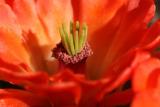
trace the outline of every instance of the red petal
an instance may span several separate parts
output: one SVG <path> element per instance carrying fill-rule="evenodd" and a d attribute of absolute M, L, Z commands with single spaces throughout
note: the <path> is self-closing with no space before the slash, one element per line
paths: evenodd
<path fill-rule="evenodd" d="M 24 44 L 26 45 L 27 49 L 29 48 L 30 55 L 33 62 L 33 66 L 34 66 L 36 70 L 39 69 L 43 70 L 47 70 L 50 71 L 48 69 L 53 72 L 53 68 L 55 68 L 52 62 L 52 67 L 48 67 L 48 65 L 47 64 L 51 62 L 46 58 L 50 57 L 51 50 L 60 39 L 59 32 L 59 28 L 63 21 L 64 22 L 69 22 L 72 17 L 72 10 L 70 1 L 66 1 L 68 2 L 61 0 L 62 1 L 44 0 L 40 0 L 36 1 L 32 0 L 15 0 L 11 2 L 7 2 L 12 8 L 12 9 L 16 15 L 20 24 L 22 28 L 25 32 L 23 36 L 24 36 Z M 66 9 L 66 14 L 64 14 L 64 12 Z M 62 12 L 63 14 L 63 15 L 61 14 Z"/>
<path fill-rule="evenodd" d="M 5 0 L 1 0 L 0 3 L 5 3 Z"/>
<path fill-rule="evenodd" d="M 131 107 L 159 107 L 160 105 L 160 92 L 155 90 L 149 90 L 151 91 L 146 91 L 142 93 L 140 93 L 137 95 L 136 95 L 134 99 Z"/>
<path fill-rule="evenodd" d="M 15 98 L 3 98 L 5 99 L 0 99 L 0 106 L 3 107 L 29 107 L 29 105 L 22 101 Z"/>
<path fill-rule="evenodd" d="M 59 75 L 54 75 L 51 79 L 50 85 L 39 85 L 38 87 L 34 85 L 34 86 L 29 85 L 27 89 L 28 89 L 36 93 L 42 94 L 46 96 L 49 96 L 52 101 L 55 102 L 55 105 L 60 106 L 66 105 L 69 106 L 73 106 L 77 105 L 81 107 L 94 107 L 97 102 L 98 102 L 95 97 L 98 92 L 99 94 L 99 92 L 101 88 L 102 84 L 105 84 L 102 82 L 107 82 L 105 81 L 90 81 L 85 79 L 82 75 L 76 74 L 76 75 L 69 71 L 64 71 L 58 74 Z M 42 88 L 37 88 L 40 87 Z M 59 103 L 62 102 L 64 103 Z"/>
<path fill-rule="evenodd" d="M 149 58 L 149 59 L 144 61 L 144 62 L 140 64 L 136 67 L 135 67 L 133 79 L 133 88 L 135 92 L 137 92 L 142 91 L 147 89 L 148 80 L 149 76 L 153 73 L 151 72 L 156 72 L 154 71 L 160 68 L 160 60 L 153 58 Z"/>
<path fill-rule="evenodd" d="M 69 72 L 64 73 L 60 73 L 62 74 L 55 77 L 51 79 L 55 81 L 53 82 L 62 81 L 73 81 L 80 85 L 83 91 L 82 95 L 82 99 L 80 103 L 80 105 L 89 105 L 91 106 L 95 104 L 99 101 L 102 100 L 105 95 L 112 91 L 116 88 L 124 83 L 128 80 L 131 75 L 134 68 L 140 63 L 149 58 L 150 58 L 150 54 L 149 53 L 138 50 L 133 50 L 135 51 L 132 51 L 122 57 L 116 62 L 112 65 L 110 69 L 105 72 L 107 72 L 107 76 L 104 78 L 96 81 L 92 81 L 86 80 L 83 76 L 76 74 L 78 75 L 73 74 Z"/>
<path fill-rule="evenodd" d="M 25 91 L 19 90 L 15 90 L 9 89 L 5 90 L 1 89 L 0 92 L 1 95 L 0 100 L 0 106 L 3 107 L 52 107 L 51 103 L 48 100 L 48 99 L 43 96 L 41 96 Z"/>
<path fill-rule="evenodd" d="M 104 72 L 107 72 L 103 75 L 104 77 L 104 81 L 105 79 L 105 78 L 109 80 L 108 84 L 104 83 L 102 89 L 101 87 L 101 91 L 97 94 L 97 97 L 100 101 L 103 97 L 103 96 L 110 92 L 121 85 L 122 85 L 127 81 L 128 81 L 133 73 L 133 71 L 137 65 L 138 65 L 142 62 L 149 58 L 150 58 L 150 54 L 149 53 L 138 50 L 133 50 L 129 52 L 122 57 L 121 57 L 114 63 L 113 63 L 111 67 Z"/>
<path fill-rule="evenodd" d="M 130 104 L 130 103 L 132 100 L 133 96 L 133 92 L 130 90 L 126 90 L 121 92 L 116 92 L 116 93 L 109 95 L 105 95 L 107 96 L 104 98 L 103 102 L 100 103 L 104 106 L 101 107 L 114 107 L 120 105 L 125 105 Z"/>
<path fill-rule="evenodd" d="M 150 43 L 156 39 L 160 34 L 160 29 L 159 31 L 160 27 L 160 20 L 157 21 L 149 28 L 144 37 L 142 41 L 141 45 L 145 45 Z"/>
<path fill-rule="evenodd" d="M 44 73 L 36 73 L 38 74 L 30 73 L 33 71 L 29 70 L 29 67 L 26 68 L 24 65 L 23 67 L 23 63 L 27 64 L 28 67 L 29 64 L 32 68 L 32 65 L 30 61 L 30 57 L 23 45 L 22 42 L 21 38 L 17 36 L 14 32 L 6 30 L 7 29 L 0 29 L 0 64 L 0 71 L 1 79 L 15 83 L 21 84 L 25 83 L 46 83 L 48 76 Z M 27 73 L 25 72 L 30 71 Z M 42 76 L 43 78 L 40 77 Z"/>
<path fill-rule="evenodd" d="M 132 10 L 130 10 L 130 4 L 128 8 L 128 9 L 124 15 L 124 17 L 125 18 L 121 19 L 121 24 L 120 24 L 118 29 L 113 37 L 113 39 L 112 43 L 111 43 L 109 48 L 105 57 L 106 63 L 110 63 L 118 57 L 122 55 L 131 48 L 135 47 L 139 42 L 142 38 L 146 28 L 151 19 L 154 15 L 154 12 L 155 8 L 154 4 L 152 0 L 133 0 L 129 0 L 129 4 L 135 1 L 135 2 L 139 2 L 138 3 L 137 7 Z M 145 5 L 144 3 L 145 1 Z M 140 15 L 137 15 L 138 14 Z"/>
<path fill-rule="evenodd" d="M 59 27 L 60 27 L 62 23 L 66 23 L 68 25 L 71 20 L 72 20 L 72 15 L 73 17 L 72 13 L 71 0 L 60 0 L 56 1 L 52 0 L 38 0 L 36 4 L 37 5 L 36 9 L 37 7 L 37 12 L 41 22 L 42 23 L 45 30 L 48 35 L 52 41 L 54 43 L 55 43 L 59 42 L 60 38 L 59 33 Z"/>
<path fill-rule="evenodd" d="M 89 32 L 92 33 L 97 30 L 104 26 L 107 23 L 113 18 L 119 8 L 121 8 L 121 7 L 125 2 L 126 4 L 126 0 L 115 0 L 114 2 L 110 0 L 100 0 L 102 1 L 96 0 L 86 0 L 88 1 L 84 0 L 74 0 L 72 1 L 73 7 L 74 17 L 76 21 L 77 19 L 80 20 L 82 22 L 87 22 L 87 23 L 89 27 Z"/>
<path fill-rule="evenodd" d="M 20 27 L 16 16 L 13 12 L 10 7 L 3 3 L 1 4 L 0 5 L 0 20 L 1 18 L 0 23 L 0 28 L 2 29 L 3 28 L 7 28 L 5 29 L 11 30 L 17 34 L 19 34 L 20 36 L 21 32 L 21 28 Z"/>
<path fill-rule="evenodd" d="M 34 65 L 38 70 L 45 67 L 43 66 L 46 64 L 41 64 L 42 62 L 46 63 L 46 59 L 50 54 L 51 49 L 53 48 L 53 44 L 55 44 L 55 41 L 52 41 L 56 38 L 51 38 L 47 31 L 45 30 L 45 26 L 44 24 L 39 17 L 40 17 L 37 12 L 37 8 L 36 3 L 34 0 L 14 0 L 11 2 L 7 2 L 11 7 L 17 17 L 18 21 L 20 24 L 22 28 L 25 33 L 23 34 L 25 34 L 23 40 L 24 38 L 24 44 L 28 47 L 26 48 L 31 47 L 32 49 L 32 50 L 29 50 L 31 55 L 31 59 L 35 65 Z M 38 48 L 39 50 L 38 55 L 37 53 L 38 52 L 34 53 Z M 37 66 L 34 61 L 36 60 L 39 59 L 36 63 L 37 63 Z M 54 29 L 55 27 L 51 26 L 53 27 L 49 29 Z M 44 61 L 39 61 L 39 60 L 43 60 Z M 33 47 L 34 48 L 34 52 L 33 50 Z M 41 65 L 39 65 L 40 62 Z M 47 69 L 46 67 L 45 70 Z M 54 35 L 53 33 L 52 35 Z M 34 58 L 35 56 L 35 60 Z M 44 70 L 43 68 L 42 70 Z M 36 54 L 36 57 L 35 55 Z"/>
<path fill-rule="evenodd" d="M 92 71 L 94 73 L 97 71 L 101 72 L 102 71 L 110 64 L 116 60 L 116 59 L 122 55 L 127 51 L 132 48 L 136 46 L 142 38 L 147 26 L 154 14 L 154 5 L 153 1 L 149 0 L 129 0 L 128 3 L 129 1 L 128 5 L 123 5 L 118 11 L 112 19 L 101 28 L 95 32 L 94 31 L 94 35 L 90 35 L 90 37 L 89 39 L 94 52 L 94 55 L 90 58 L 88 66 L 90 71 Z M 107 9 L 106 12 L 108 12 Z"/>
<path fill-rule="evenodd" d="M 22 85 L 26 86 L 34 84 L 44 84 L 48 83 L 48 75 L 42 72 L 36 73 L 29 73 L 19 72 L 15 72 L 12 70 L 8 70 L 4 68 L 0 68 L 0 73 L 1 79 L 7 81 L 11 82 L 15 84 Z"/>
<path fill-rule="evenodd" d="M 32 36 L 36 36 L 34 37 L 38 39 L 37 40 L 42 46 L 42 44 L 45 45 L 47 44 L 48 45 L 50 41 L 46 34 L 44 30 L 43 25 L 38 18 L 35 4 L 33 0 L 14 0 L 13 4 L 12 5 L 13 10 L 18 18 L 18 20 L 20 23 L 22 27 L 25 31 L 32 30 L 30 31 L 34 33 L 37 34 Z"/>
<path fill-rule="evenodd" d="M 22 62 L 27 64 L 31 66 L 30 62 L 30 58 L 29 55 L 24 47 L 24 44 L 23 46 L 21 38 L 16 35 L 13 31 L 5 29 L 6 28 L 1 28 L 0 31 L 0 57 L 4 59 L 9 62 L 18 63 L 22 63 Z"/>
<path fill-rule="evenodd" d="M 137 95 L 135 97 L 132 104 L 132 107 L 159 107 L 160 105 L 160 77 L 159 79 L 160 75 L 160 69 L 159 65 L 157 68 L 156 66 L 158 64 L 160 63 L 159 59 L 157 62 L 157 64 L 156 63 L 156 60 L 154 59 L 150 59 L 150 63 L 148 60 L 148 64 L 144 63 L 145 65 L 146 67 L 147 65 L 147 70 L 138 71 L 135 71 L 138 73 L 134 73 L 138 75 L 135 75 L 135 77 L 142 76 L 141 78 L 145 80 L 141 81 L 141 80 L 135 82 L 135 84 L 132 84 L 136 86 L 140 85 L 143 87 L 138 87 L 134 88 L 137 89 L 134 91 L 139 91 Z M 152 62 L 152 68 L 150 67 L 149 67 Z M 150 71 L 149 73 L 148 69 L 150 69 Z M 154 67 L 153 64 L 154 64 L 156 64 Z M 138 84 L 136 83 L 141 82 Z M 145 76 L 145 77 L 143 76 L 144 74 Z M 135 78 L 137 79 L 139 78 Z"/>
<path fill-rule="evenodd" d="M 49 79 L 48 81 L 49 78 L 48 75 L 44 72 L 37 72 L 35 73 L 32 71 L 31 70 L 28 66 L 22 63 L 18 63 L 8 62 L 7 61 L 0 58 L 0 75 L 1 79 L 5 80 L 6 81 L 13 82 L 11 83 L 22 85 L 37 84 L 43 84 L 48 83 Z"/>
<path fill-rule="evenodd" d="M 147 86 L 147 88 L 151 88 L 160 89 L 160 69 L 157 69 L 151 73 L 148 79 Z"/>
<path fill-rule="evenodd" d="M 33 85 L 34 86 L 30 86 L 26 89 L 33 91 L 32 92 L 45 96 L 46 96 L 53 102 L 55 107 L 71 106 L 75 106 L 79 103 L 81 95 L 81 90 L 77 83 L 70 81 L 72 82 L 60 82 L 59 80 L 59 82 L 48 85 L 38 85 L 38 87 Z M 42 88 L 39 88 L 40 87 Z"/>

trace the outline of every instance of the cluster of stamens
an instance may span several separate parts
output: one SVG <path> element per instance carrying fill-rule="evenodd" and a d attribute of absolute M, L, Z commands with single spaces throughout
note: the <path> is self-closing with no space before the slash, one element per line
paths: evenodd
<path fill-rule="evenodd" d="M 84 60 L 88 57 L 93 54 L 93 53 L 89 45 L 86 41 L 87 41 L 87 31 L 88 29 L 86 24 L 83 24 L 81 28 L 80 25 L 80 24 L 77 20 L 76 23 L 70 22 L 70 29 L 68 34 L 67 29 L 67 28 L 65 24 L 62 24 L 62 25 L 59 30 L 61 38 L 61 42 L 53 49 L 53 56 L 59 60 L 61 62 L 68 65 L 69 64 L 75 64 L 80 62 Z"/>
<path fill-rule="evenodd" d="M 69 55 L 73 56 L 80 52 L 83 48 L 86 42 L 87 36 L 87 25 L 84 23 L 82 26 L 82 28 L 80 28 L 80 24 L 77 20 L 75 26 L 72 21 L 71 23 L 70 21 L 70 33 L 67 33 L 67 29 L 65 24 L 62 24 L 62 27 L 59 29 L 61 38 L 62 45 L 63 45 Z"/>

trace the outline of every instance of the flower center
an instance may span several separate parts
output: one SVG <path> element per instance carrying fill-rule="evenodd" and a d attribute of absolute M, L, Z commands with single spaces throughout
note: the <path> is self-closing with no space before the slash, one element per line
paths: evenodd
<path fill-rule="evenodd" d="M 65 24 L 62 24 L 62 25 L 59 30 L 61 38 L 61 42 L 53 49 L 53 57 L 54 57 L 60 61 L 58 62 L 65 64 L 63 65 L 71 66 L 75 65 L 77 69 L 79 65 L 83 63 L 84 65 L 86 61 L 86 60 L 89 56 L 93 54 L 93 53 L 87 41 L 87 36 L 88 28 L 86 24 L 84 22 L 81 27 L 80 24 L 77 20 L 76 23 L 70 22 L 70 26 L 69 33 L 67 32 L 67 28 Z"/>
<path fill-rule="evenodd" d="M 73 22 L 70 22 L 70 36 L 67 32 L 67 29 L 65 24 L 62 24 L 62 27 L 58 30 L 60 31 L 61 41 L 63 46 L 66 50 L 69 55 L 73 56 L 80 52 L 83 48 L 86 42 L 87 36 L 87 31 L 88 29 L 86 24 L 84 23 L 82 26 L 82 30 L 80 34 L 80 25 L 78 21 L 76 21 L 75 29 L 74 30 L 74 26 Z"/>

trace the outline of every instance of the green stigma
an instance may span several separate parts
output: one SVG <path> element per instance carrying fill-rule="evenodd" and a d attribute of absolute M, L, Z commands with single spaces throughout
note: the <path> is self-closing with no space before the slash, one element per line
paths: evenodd
<path fill-rule="evenodd" d="M 62 24 L 62 25 L 59 30 L 61 38 L 61 41 L 63 46 L 66 50 L 69 55 L 73 56 L 80 52 L 81 52 L 81 51 L 85 45 L 87 38 L 87 34 L 88 28 L 86 24 L 84 22 L 81 28 L 80 25 L 79 21 L 76 21 L 76 23 L 73 23 L 71 20 L 70 25 L 70 33 L 67 33 L 67 28 L 65 24 Z"/>

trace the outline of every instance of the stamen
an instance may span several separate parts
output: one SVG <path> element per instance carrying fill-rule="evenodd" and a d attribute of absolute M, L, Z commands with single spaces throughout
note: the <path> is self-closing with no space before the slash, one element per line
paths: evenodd
<path fill-rule="evenodd" d="M 61 37 L 63 46 L 64 46 L 69 55 L 71 55 L 71 53 L 68 46 L 68 39 L 65 35 L 63 31 L 64 30 L 60 28 L 59 32 L 60 32 Z"/>
<path fill-rule="evenodd" d="M 62 43 L 61 43 L 59 44 L 58 44 L 56 48 L 53 49 L 53 56 L 58 59 L 58 60 L 62 62 L 66 65 L 71 64 L 75 64 L 80 62 L 84 59 L 85 59 L 93 54 L 93 53 L 88 43 L 87 42 L 81 52 L 76 55 L 72 56 L 68 55 L 65 50 L 63 46 L 62 47 Z"/>
<path fill-rule="evenodd" d="M 73 34 L 70 34 L 69 40 L 69 44 L 72 55 L 72 56 L 75 55 L 74 44 Z"/>
<path fill-rule="evenodd" d="M 82 29 L 80 31 L 80 25 L 79 21 L 76 21 L 75 25 L 75 29 L 74 29 L 74 25 L 72 21 L 70 23 L 70 34 L 67 33 L 67 28 L 65 24 L 62 24 L 62 28 L 61 26 L 60 31 L 61 41 L 63 46 L 66 50 L 69 55 L 73 56 L 79 53 L 83 48 L 86 42 L 87 36 L 87 25 L 85 23 L 82 25 Z M 75 30 L 75 33 L 74 31 Z"/>
<path fill-rule="evenodd" d="M 76 21 L 75 25 L 71 20 L 70 24 L 69 35 L 67 32 L 67 28 L 65 24 L 62 24 L 61 28 L 60 29 L 61 43 L 58 44 L 53 50 L 53 56 L 58 59 L 60 63 L 64 66 L 66 66 L 72 69 L 72 70 L 77 72 L 77 69 L 80 69 L 80 71 L 85 71 L 81 69 L 85 67 L 81 67 L 84 66 L 87 58 L 91 55 L 93 54 L 93 53 L 89 45 L 86 41 L 87 41 L 87 36 L 88 28 L 86 24 L 84 23 L 83 23 L 81 28 L 80 25 L 79 21 Z"/>
<path fill-rule="evenodd" d="M 75 39 L 75 50 L 77 54 L 78 52 L 78 48 L 79 38 L 79 34 L 80 26 L 78 21 L 76 21 L 76 33 L 74 37 Z"/>
<path fill-rule="evenodd" d="M 76 30 L 79 31 L 80 30 L 80 26 L 79 21 L 76 21 Z"/>
<path fill-rule="evenodd" d="M 78 49 L 79 37 L 78 39 L 79 35 L 78 33 L 80 32 L 76 31 L 76 35 L 74 36 L 75 48 L 75 52 L 78 53 Z"/>
<path fill-rule="evenodd" d="M 73 22 L 71 20 L 70 25 L 70 33 L 73 34 Z"/>
<path fill-rule="evenodd" d="M 87 25 L 85 24 L 83 24 L 82 29 L 82 33 L 80 38 L 79 47 L 79 51 L 83 48 L 87 38 Z"/>

